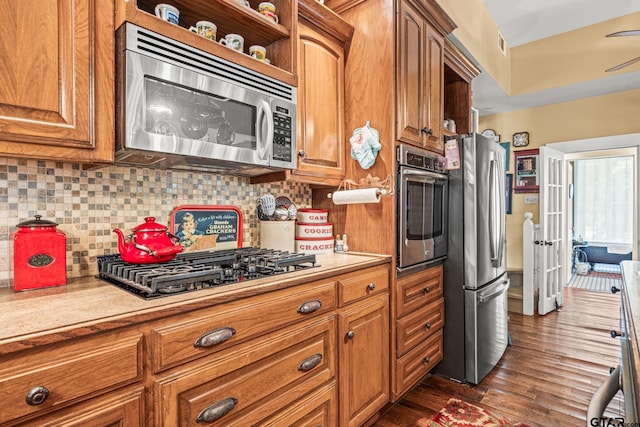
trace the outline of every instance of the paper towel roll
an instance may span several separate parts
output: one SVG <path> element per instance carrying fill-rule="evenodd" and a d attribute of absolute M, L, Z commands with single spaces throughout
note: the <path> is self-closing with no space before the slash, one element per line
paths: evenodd
<path fill-rule="evenodd" d="M 347 204 L 370 203 L 379 203 L 380 199 L 377 188 L 367 188 L 365 189 L 347 190 L 341 191 L 337 191 L 333 193 L 332 197 L 333 203 L 337 205 Z"/>

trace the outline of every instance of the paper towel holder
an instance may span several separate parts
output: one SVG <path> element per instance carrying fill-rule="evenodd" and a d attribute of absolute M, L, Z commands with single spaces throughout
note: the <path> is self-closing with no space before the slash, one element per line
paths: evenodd
<path fill-rule="evenodd" d="M 373 177 L 369 173 L 366 178 L 361 178 L 358 183 L 350 179 L 343 179 L 340 183 L 336 191 L 344 191 L 358 189 L 373 188 L 377 189 L 376 193 L 379 195 L 390 195 L 394 194 L 393 176 L 389 175 L 383 180 L 377 177 Z M 328 192 L 327 197 L 332 198 L 333 194 Z"/>

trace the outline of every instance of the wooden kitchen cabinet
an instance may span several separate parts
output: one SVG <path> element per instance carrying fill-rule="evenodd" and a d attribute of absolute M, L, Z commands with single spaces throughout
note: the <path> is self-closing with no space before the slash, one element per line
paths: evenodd
<path fill-rule="evenodd" d="M 296 123 L 298 161 L 296 169 L 262 176 L 252 179 L 252 182 L 266 182 L 276 180 L 287 180 L 336 187 L 345 176 L 345 158 L 347 154 L 348 137 L 345 132 L 344 113 L 345 108 L 344 97 L 345 85 L 344 70 L 348 46 L 354 29 L 324 5 L 314 0 L 302 0 L 297 3 L 299 8 L 297 62 L 298 77 Z"/>
<path fill-rule="evenodd" d="M 24 0 L 4 2 L 3 13 L 5 24 L 0 35 L 0 63 L 0 155 L 29 158 L 67 160 L 77 162 L 112 162 L 114 157 L 115 114 L 114 109 L 114 60 L 115 56 L 114 15 L 114 0 L 58 0 L 52 1 Z"/>
<path fill-rule="evenodd" d="M 397 399 L 411 388 L 443 358 L 443 329 L 445 320 L 444 315 L 443 280 L 443 265 L 439 264 L 428 269 L 398 279 L 396 284 L 395 303 L 395 320 L 396 332 L 393 392 L 393 398 Z"/>
<path fill-rule="evenodd" d="M 444 36 L 432 27 L 422 12 L 409 0 L 402 0 L 400 6 L 397 40 L 397 121 L 397 139 L 402 142 L 425 148 L 440 154 L 444 153 L 443 123 L 444 51 Z"/>
<path fill-rule="evenodd" d="M 141 381 L 143 376 L 143 335 L 135 330 L 126 330 L 42 347 L 32 351 L 27 350 L 14 354 L 0 356 L 0 397 L 4 403 L 0 418 L 0 425 L 10 425 L 43 417 L 54 419 L 64 416 L 74 420 L 81 419 L 83 410 L 73 407 L 65 412 L 48 415 L 53 411 L 66 407 L 73 403 L 89 400 L 107 392 Z M 135 412 L 136 403 L 115 400 L 112 404 L 102 407 L 109 416 L 133 421 L 136 417 Z M 94 425 L 101 425 L 99 420 Z"/>
<path fill-rule="evenodd" d="M 194 426 L 204 422 L 210 425 L 255 425 L 313 390 L 334 379 L 335 373 L 335 316 L 331 315 L 309 320 L 219 352 L 214 355 L 180 367 L 156 379 L 154 387 L 154 395 L 159 397 L 156 401 L 155 426 Z"/>
<path fill-rule="evenodd" d="M 389 270 L 386 266 L 382 268 L 375 268 L 338 279 L 340 306 L 338 324 L 339 379 L 340 426 L 360 426 L 389 401 L 389 294 Z"/>
<path fill-rule="evenodd" d="M 343 179 L 345 172 L 344 98 L 344 44 L 326 35 L 307 21 L 301 18 L 298 25 L 299 35 L 298 55 L 299 53 L 298 75 L 299 79 L 297 113 L 298 168 L 292 173 L 296 175 L 308 175 L 317 177 Z"/>
<path fill-rule="evenodd" d="M 389 260 L 379 260 L 358 269 L 351 268 L 340 274 L 330 270 L 313 280 L 301 276 L 284 286 L 281 282 L 265 292 L 264 284 L 223 293 L 219 298 L 197 298 L 173 305 L 170 301 L 157 307 L 162 313 L 150 318 L 154 310 L 151 306 L 128 316 L 84 322 L 75 329 L 72 324 L 50 342 L 46 335 L 17 339 L 32 346 L 26 349 L 14 348 L 13 339 L 0 345 L 0 397 L 4 402 L 0 417 L 0 427 L 20 425 L 35 426 L 150 426 L 243 425 L 328 427 L 363 425 L 389 401 Z M 28 405 L 27 394 L 38 395 L 39 387 L 46 387 L 50 394 L 38 405 Z M 103 322 L 114 329 L 102 332 Z"/>
<path fill-rule="evenodd" d="M 145 425 L 144 416 L 144 388 L 139 387 L 129 389 L 119 390 L 105 396 L 96 398 L 84 403 L 76 405 L 36 419 L 19 425 L 25 427 L 111 427 L 115 426 L 124 427 L 139 427 Z"/>
<path fill-rule="evenodd" d="M 258 12 L 259 0 L 248 0 L 249 8 L 235 0 L 206 1 L 202 0 L 173 0 L 169 3 L 179 9 L 179 23 L 175 25 L 158 18 L 153 10 L 159 2 L 155 0 L 116 0 L 116 11 L 115 28 L 119 27 L 126 21 L 176 40 L 221 58 L 246 67 L 291 85 L 296 86 L 295 54 L 297 2 L 289 0 L 271 0 L 276 7 L 277 23 L 265 18 Z M 217 25 L 217 40 L 231 33 L 240 34 L 244 39 L 244 52 L 238 52 L 219 43 L 214 43 L 188 29 L 201 20 L 208 20 Z M 247 54 L 251 45 L 265 46 L 270 64 L 256 60 Z"/>

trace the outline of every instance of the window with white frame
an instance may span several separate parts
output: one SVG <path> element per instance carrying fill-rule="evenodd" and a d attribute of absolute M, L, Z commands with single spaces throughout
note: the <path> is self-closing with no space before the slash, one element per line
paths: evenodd
<path fill-rule="evenodd" d="M 574 198 L 573 202 L 574 226 L 574 238 L 581 238 L 591 243 L 632 244 L 633 232 L 633 195 L 634 187 L 633 156 L 618 157 L 578 160 L 574 161 Z"/>

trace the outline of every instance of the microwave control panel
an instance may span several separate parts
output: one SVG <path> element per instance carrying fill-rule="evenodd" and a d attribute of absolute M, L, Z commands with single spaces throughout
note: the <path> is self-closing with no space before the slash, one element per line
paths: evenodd
<path fill-rule="evenodd" d="M 273 146 L 273 159 L 281 161 L 290 162 L 292 161 L 292 155 L 293 151 L 292 146 L 293 141 L 292 132 L 292 117 L 289 115 L 279 111 L 274 111 L 273 114 L 274 127 Z M 279 110 L 283 108 L 280 107 L 275 107 Z"/>

